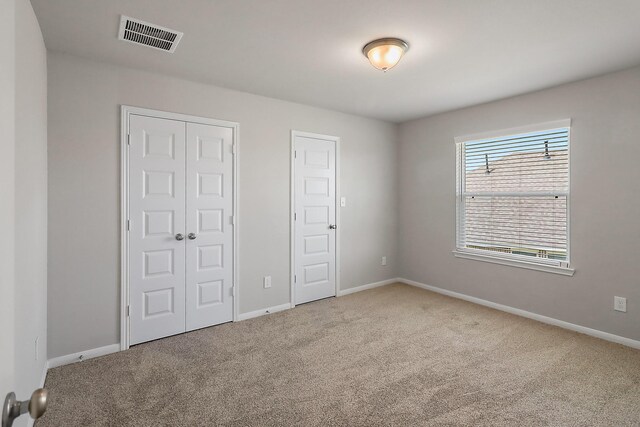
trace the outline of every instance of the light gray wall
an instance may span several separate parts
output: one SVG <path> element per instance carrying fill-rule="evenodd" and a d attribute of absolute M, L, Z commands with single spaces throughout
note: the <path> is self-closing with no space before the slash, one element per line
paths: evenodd
<path fill-rule="evenodd" d="M 342 194 L 348 198 L 347 207 L 342 209 L 341 281 L 343 289 L 396 277 L 397 194 L 396 169 L 396 125 L 325 110 L 85 60 L 63 54 L 49 52 L 49 358 L 119 342 L 119 308 L 120 132 L 119 105 L 124 104 L 240 122 L 239 179 L 239 272 L 240 312 L 244 313 L 289 302 L 289 246 L 290 134 L 291 129 L 341 136 Z M 263 275 L 272 275 L 272 289 L 262 289 Z M 379 266 L 382 255 L 388 256 L 388 267 Z"/>
<path fill-rule="evenodd" d="M 521 96 L 409 122 L 400 125 L 399 166 L 400 210 L 399 270 L 405 278 L 637 340 L 640 336 L 640 171 L 638 163 L 640 156 L 640 67 L 629 70 Z M 454 137 L 544 122 L 571 117 L 571 261 L 576 270 L 574 278 L 476 261 L 455 258 L 451 252 L 455 246 L 455 152 Z M 624 314 L 613 310 L 613 295 L 628 297 L 628 312 Z"/>
<path fill-rule="evenodd" d="M 4 343 L 14 343 L 15 335 L 15 320 L 14 316 L 15 294 L 15 247 L 14 243 L 15 215 L 15 72 L 15 0 L 1 0 L 0 5 L 0 65 L 0 147 L 2 155 L 0 155 L 0 229 L 5 231 L 0 243 L 0 326 L 0 361 L 0 396 L 3 397 L 15 388 L 15 360 L 14 345 L 8 345 Z"/>
<path fill-rule="evenodd" d="M 40 28 L 30 2 L 26 0 L 16 0 L 16 101 L 15 194 L 15 281 L 16 285 L 15 304 L 15 329 L 19 332 L 16 338 L 16 371 L 20 376 L 17 382 L 17 391 L 19 396 L 26 399 L 39 384 L 47 357 L 47 68 L 47 54 Z M 20 423 L 26 423 L 28 417 L 22 417 Z M 37 338 L 38 342 L 37 355 L 35 342 Z"/>
<path fill-rule="evenodd" d="M 39 387 L 46 360 L 46 338 L 47 196 L 47 114 L 46 51 L 38 23 L 29 0 L 3 0 L 0 6 L 0 53 L 2 57 L 0 73 L 0 140 L 2 151 L 0 158 L 0 226 L 3 231 L 0 247 L 0 382 L 2 399 L 8 391 L 15 391 L 19 399 L 27 399 L 33 390 Z M 28 416 L 23 416 L 13 425 L 20 426 L 27 425 Z M 39 337 L 39 352 L 35 353 L 35 341 Z"/>

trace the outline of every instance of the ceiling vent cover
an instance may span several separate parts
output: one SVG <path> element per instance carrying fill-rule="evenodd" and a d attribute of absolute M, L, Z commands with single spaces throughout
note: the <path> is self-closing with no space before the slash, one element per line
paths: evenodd
<path fill-rule="evenodd" d="M 122 15 L 120 20 L 119 39 L 173 53 L 182 37 L 183 33 L 143 21 Z"/>

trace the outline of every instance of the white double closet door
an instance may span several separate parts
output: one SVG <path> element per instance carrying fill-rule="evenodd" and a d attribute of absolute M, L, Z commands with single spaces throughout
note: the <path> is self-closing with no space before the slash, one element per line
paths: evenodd
<path fill-rule="evenodd" d="M 135 344 L 230 321 L 233 317 L 233 136 L 234 128 L 136 115 L 131 115 L 129 123 L 129 290 L 129 305 L 130 344 Z"/>

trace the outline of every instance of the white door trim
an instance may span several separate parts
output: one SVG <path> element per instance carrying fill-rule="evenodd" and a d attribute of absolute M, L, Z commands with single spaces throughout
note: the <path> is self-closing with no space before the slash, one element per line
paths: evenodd
<path fill-rule="evenodd" d="M 340 278 L 341 274 L 340 263 L 340 238 L 342 225 L 340 214 L 340 161 L 340 137 L 293 130 L 291 131 L 290 152 L 290 302 L 291 308 L 295 307 L 295 284 L 294 280 L 295 274 L 295 223 L 294 219 L 295 209 L 295 138 L 299 136 L 326 140 L 335 142 L 335 197 L 336 221 L 337 227 L 335 237 L 335 254 L 336 258 L 335 263 L 335 295 L 338 296 L 340 288 Z"/>
<path fill-rule="evenodd" d="M 239 295 L 238 286 L 239 281 L 238 272 L 238 194 L 239 123 L 233 122 L 150 109 L 121 105 L 121 183 L 120 188 L 121 200 L 121 272 L 120 276 L 121 280 L 120 287 L 121 299 L 120 322 L 120 350 L 128 350 L 130 343 L 130 326 L 128 313 L 129 301 L 129 238 L 127 230 L 129 211 L 128 201 L 129 177 L 129 158 L 128 153 L 129 127 L 130 115 L 136 115 L 143 116 L 225 127 L 233 129 L 233 145 L 234 149 L 233 164 L 233 247 L 233 322 L 238 320 Z"/>

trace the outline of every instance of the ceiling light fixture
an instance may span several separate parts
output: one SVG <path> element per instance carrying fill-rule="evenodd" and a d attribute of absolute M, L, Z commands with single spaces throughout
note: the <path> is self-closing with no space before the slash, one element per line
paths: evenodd
<path fill-rule="evenodd" d="M 400 60 L 409 47 L 408 43 L 403 40 L 396 38 L 383 38 L 381 39 L 373 40 L 365 45 L 362 50 L 363 53 L 374 67 L 385 72 L 396 65 Z"/>

